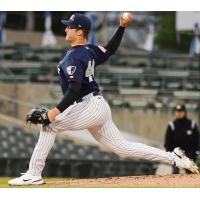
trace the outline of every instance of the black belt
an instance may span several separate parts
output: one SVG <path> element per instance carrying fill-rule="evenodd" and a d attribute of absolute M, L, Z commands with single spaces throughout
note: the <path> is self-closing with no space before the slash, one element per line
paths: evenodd
<path fill-rule="evenodd" d="M 96 96 L 101 95 L 101 93 L 96 91 L 91 93 L 93 94 L 91 95 Z M 81 98 L 77 100 L 74 102 L 79 103 L 83 101 L 83 98 Z"/>

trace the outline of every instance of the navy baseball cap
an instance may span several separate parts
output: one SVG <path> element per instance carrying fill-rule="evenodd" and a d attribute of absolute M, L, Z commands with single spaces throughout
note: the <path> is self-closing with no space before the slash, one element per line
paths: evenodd
<path fill-rule="evenodd" d="M 186 112 L 186 108 L 185 105 L 183 105 L 179 104 L 181 105 L 177 105 L 175 109 L 175 111 L 179 111 L 177 112 L 182 111 Z"/>
<path fill-rule="evenodd" d="M 72 28 L 82 29 L 90 31 L 92 26 L 92 24 L 91 20 L 87 17 L 85 15 L 76 13 L 77 14 L 74 14 L 71 16 L 69 20 L 61 20 L 61 23 L 68 26 Z"/>

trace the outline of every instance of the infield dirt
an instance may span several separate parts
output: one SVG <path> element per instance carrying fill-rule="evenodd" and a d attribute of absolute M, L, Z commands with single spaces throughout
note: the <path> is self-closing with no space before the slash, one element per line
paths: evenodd
<path fill-rule="evenodd" d="M 146 176 L 140 176 L 118 177 L 106 178 L 84 179 L 78 179 L 70 180 L 46 182 L 45 186 L 50 187 L 54 186 L 57 187 L 157 187 L 176 187 L 180 188 L 185 187 L 200 187 L 200 175 L 196 174 L 181 174 L 173 175 L 168 175 Z"/>

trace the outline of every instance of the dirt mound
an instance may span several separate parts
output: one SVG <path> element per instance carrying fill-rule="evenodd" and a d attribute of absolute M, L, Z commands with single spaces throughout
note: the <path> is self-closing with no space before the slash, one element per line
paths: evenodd
<path fill-rule="evenodd" d="M 92 187 L 143 187 L 200 187 L 200 175 L 196 174 L 181 174 L 173 175 L 168 175 L 146 176 L 139 176 L 117 177 L 107 178 L 85 179 L 77 179 L 62 181 L 47 182 L 45 186 L 53 187 L 51 186 L 60 187 Z"/>

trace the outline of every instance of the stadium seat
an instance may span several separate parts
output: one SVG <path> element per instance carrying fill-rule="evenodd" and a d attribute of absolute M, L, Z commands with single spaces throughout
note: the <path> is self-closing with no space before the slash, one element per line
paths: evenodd
<path fill-rule="evenodd" d="M 6 129 L 1 128 L 0 131 L 0 138 L 1 138 L 4 139 L 2 138 L 7 138 L 7 133 Z"/>
<path fill-rule="evenodd" d="M 7 149 L 9 149 L 9 142 L 6 140 L 1 140 L 1 144 L 2 148 Z"/>
<path fill-rule="evenodd" d="M 195 100 L 199 100 L 200 98 L 200 92 L 196 91 L 174 91 L 173 93 L 174 97 L 178 98 L 179 99 L 183 99 L 188 100 L 186 99 Z"/>
<path fill-rule="evenodd" d="M 130 107 L 130 108 L 139 109 L 143 109 L 147 108 L 148 102 L 144 101 L 137 101 L 139 102 L 133 101 L 129 101 L 128 103 Z"/>
<path fill-rule="evenodd" d="M 134 95 L 139 96 L 137 95 L 146 96 L 153 96 L 157 95 L 158 91 L 159 90 L 145 89 L 134 89 L 120 88 L 119 91 L 121 95 Z"/>
<path fill-rule="evenodd" d="M 170 83 L 167 83 L 166 87 L 169 89 L 175 90 L 173 89 L 179 89 L 181 86 L 181 84 L 177 82 L 169 82 Z"/>

